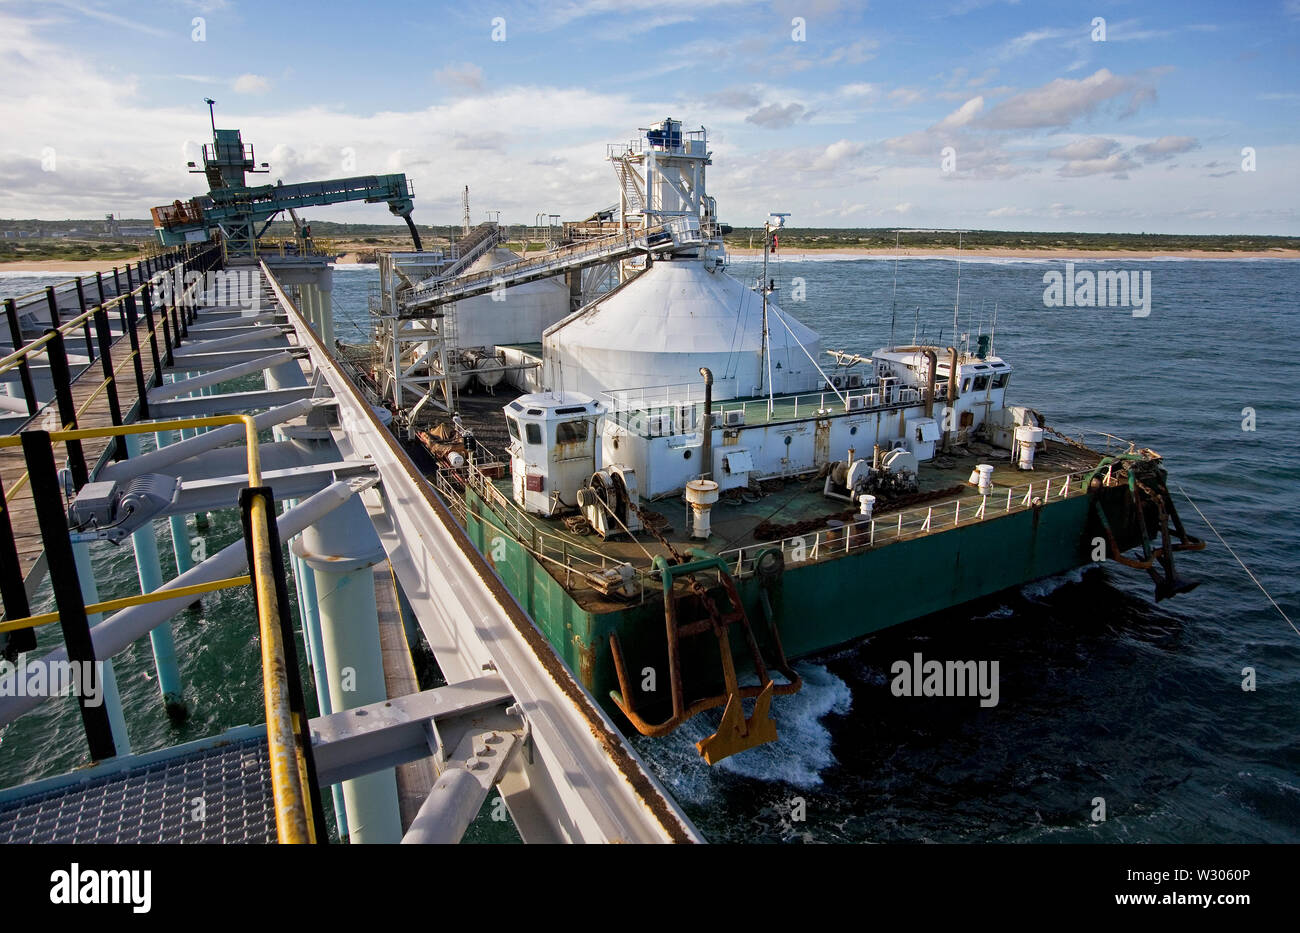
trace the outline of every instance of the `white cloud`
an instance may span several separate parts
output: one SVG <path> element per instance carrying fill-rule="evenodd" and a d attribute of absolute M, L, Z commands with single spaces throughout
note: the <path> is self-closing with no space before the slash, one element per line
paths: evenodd
<path fill-rule="evenodd" d="M 1126 95 L 1130 97 L 1128 113 L 1154 97 L 1154 88 L 1136 75 L 1118 76 L 1103 67 L 1089 77 L 1077 80 L 1058 78 L 1038 88 L 1023 92 L 998 104 L 983 121 L 988 127 L 1005 129 L 1043 128 L 1068 125 L 1077 119 L 1093 112 L 1104 103 Z"/>
<path fill-rule="evenodd" d="M 984 108 L 984 96 L 977 96 L 965 102 L 961 107 L 949 114 L 941 121 L 936 126 L 941 129 L 952 129 L 968 125 Z"/>
<path fill-rule="evenodd" d="M 1137 146 L 1134 151 L 1148 162 L 1158 161 L 1171 158 L 1176 155 L 1188 152 L 1198 148 L 1199 144 L 1195 137 L 1184 136 L 1163 136 L 1153 142 Z"/>
<path fill-rule="evenodd" d="M 777 129 L 789 127 L 802 118 L 806 117 L 806 109 L 803 105 L 795 102 L 784 105 L 774 103 L 766 105 L 746 117 L 746 122 L 771 129 Z"/>
<path fill-rule="evenodd" d="M 812 161 L 811 166 L 812 171 L 827 171 L 837 168 L 845 162 L 861 155 L 866 149 L 865 143 L 853 142 L 846 139 L 842 139 L 827 146 L 823 152 Z"/>
<path fill-rule="evenodd" d="M 1058 169 L 1058 175 L 1065 177 L 1083 177 L 1102 174 L 1110 174 L 1118 178 L 1126 178 L 1128 171 L 1137 168 L 1137 163 L 1133 162 L 1128 156 L 1120 153 L 1115 153 L 1103 158 L 1081 159 L 1067 162 Z"/>
<path fill-rule="evenodd" d="M 232 85 L 235 92 L 243 94 L 264 94 L 270 90 L 270 85 L 266 77 L 256 74 L 246 73 L 236 78 Z"/>
<path fill-rule="evenodd" d="M 1101 159 L 1107 157 L 1119 148 L 1119 144 L 1116 140 L 1104 137 L 1084 137 L 1062 146 L 1054 148 L 1048 151 L 1048 155 L 1055 158 L 1072 161 Z"/>

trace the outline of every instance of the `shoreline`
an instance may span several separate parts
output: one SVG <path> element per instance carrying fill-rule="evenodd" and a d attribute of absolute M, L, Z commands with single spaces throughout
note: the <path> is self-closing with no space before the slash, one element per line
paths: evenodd
<path fill-rule="evenodd" d="M 0 261 L 0 272 L 19 273 L 55 273 L 66 272 L 74 275 L 83 273 L 110 272 L 115 267 L 123 270 L 128 263 L 134 264 L 137 260 L 133 259 L 110 260 L 10 260 Z"/>
<path fill-rule="evenodd" d="M 949 258 L 1062 259 L 1131 259 L 1155 260 L 1164 259 L 1300 259 L 1300 250 L 1283 249 L 1227 251 L 1203 250 L 1091 250 L 1062 247 L 1031 249 L 1001 247 L 979 248 L 914 248 L 896 250 L 889 248 L 803 249 L 793 246 L 770 256 L 791 261 L 815 257 L 854 258 L 867 256 L 886 258 Z M 762 250 L 758 248 L 728 248 L 728 255 L 734 258 L 762 258 Z"/>

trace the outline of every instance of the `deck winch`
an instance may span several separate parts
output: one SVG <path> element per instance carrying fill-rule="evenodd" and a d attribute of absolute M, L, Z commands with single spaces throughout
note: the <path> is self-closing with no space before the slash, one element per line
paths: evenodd
<path fill-rule="evenodd" d="M 824 496 L 859 504 L 863 495 L 893 498 L 915 494 L 919 489 L 917 477 L 918 465 L 917 457 L 903 446 L 892 450 L 875 452 L 871 462 L 863 458 L 854 458 L 854 448 L 849 448 L 847 460 L 831 462 L 827 469 L 823 490 Z"/>
<path fill-rule="evenodd" d="M 615 464 L 592 474 L 586 485 L 576 491 L 576 501 L 581 514 L 591 527 L 605 539 L 624 533 L 633 533 L 643 528 L 639 513 L 639 500 L 635 471 L 621 465 Z"/>

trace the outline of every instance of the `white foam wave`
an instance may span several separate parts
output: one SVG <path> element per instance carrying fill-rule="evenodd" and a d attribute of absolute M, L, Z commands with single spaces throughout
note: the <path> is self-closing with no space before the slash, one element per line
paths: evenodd
<path fill-rule="evenodd" d="M 41 279 L 48 279 L 54 282 L 66 281 L 79 276 L 92 276 L 96 273 L 93 269 L 85 270 L 39 271 L 0 270 L 0 280 L 20 278 Z"/>
<path fill-rule="evenodd" d="M 1021 595 L 1030 600 L 1034 601 L 1041 600 L 1062 587 L 1067 585 L 1080 583 L 1089 567 L 1085 566 L 1060 574 L 1035 581 L 1025 585 L 1021 589 Z"/>
<path fill-rule="evenodd" d="M 803 687 L 797 694 L 773 698 L 772 714 L 777 726 L 778 740 L 749 750 L 721 761 L 713 768 L 742 777 L 769 783 L 781 782 L 801 788 L 817 787 L 823 782 L 819 773 L 837 762 L 831 750 L 832 734 L 819 720 L 831 713 L 843 715 L 851 709 L 852 695 L 848 685 L 824 666 L 801 661 L 795 666 L 803 681 Z M 706 803 L 714 794 L 714 782 L 710 768 L 698 754 L 694 744 L 716 731 L 721 713 L 717 710 L 695 717 L 666 738 L 653 741 L 653 745 L 639 745 L 641 752 L 656 765 L 661 777 L 675 795 L 696 803 Z M 746 712 L 752 712 L 748 702 Z"/>

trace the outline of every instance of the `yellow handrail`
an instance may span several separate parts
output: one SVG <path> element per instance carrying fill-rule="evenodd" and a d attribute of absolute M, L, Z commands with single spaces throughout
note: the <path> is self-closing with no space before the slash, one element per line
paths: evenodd
<path fill-rule="evenodd" d="M 261 486 L 260 455 L 258 447 L 258 430 L 253 415 L 233 414 L 158 421 L 140 422 L 124 425 L 54 431 L 49 434 L 52 443 L 103 437 L 173 431 L 198 427 L 214 427 L 241 424 L 245 425 L 248 454 L 248 467 L 249 483 L 251 487 Z M 0 436 L 0 448 L 20 446 L 23 440 L 20 435 Z"/>
<path fill-rule="evenodd" d="M 166 589 L 160 589 L 147 593 L 89 604 L 84 608 L 87 614 L 114 612 L 128 607 L 183 597 L 197 596 L 210 592 L 246 585 L 251 582 L 250 575 L 245 575 L 204 583 Z M 24 618 L 0 622 L 0 633 L 21 629 L 40 627 L 58 621 L 59 612 L 50 612 Z"/>

